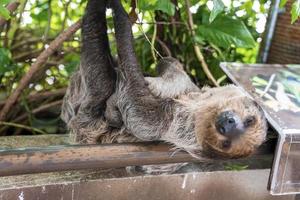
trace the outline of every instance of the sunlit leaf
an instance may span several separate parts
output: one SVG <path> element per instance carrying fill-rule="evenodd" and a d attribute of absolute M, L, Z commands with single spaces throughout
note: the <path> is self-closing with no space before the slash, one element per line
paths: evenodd
<path fill-rule="evenodd" d="M 250 48 L 255 47 L 255 42 L 251 34 L 243 22 L 239 20 L 230 18 L 222 16 L 218 16 L 211 24 L 207 24 L 198 26 L 198 28 L 197 32 L 204 38 L 210 42 L 218 46 L 226 48 L 230 47 L 232 45 L 236 45 L 234 46 L 239 47 Z"/>
<path fill-rule="evenodd" d="M 171 16 L 173 16 L 175 12 L 175 5 L 169 0 L 139 0 L 138 3 L 138 8 L 143 11 L 152 10 L 159 10 L 166 13 L 167 14 Z"/>
<path fill-rule="evenodd" d="M 287 1 L 288 0 L 281 0 L 280 3 L 280 8 L 282 8 L 286 5 Z"/>
<path fill-rule="evenodd" d="M 247 13 L 251 13 L 253 8 L 253 1 L 251 0 L 246 1 L 240 8 L 242 9 L 245 9 Z"/>
<path fill-rule="evenodd" d="M 137 6 L 139 10 L 145 11 L 154 9 L 156 2 L 156 0 L 138 0 L 137 3 L 138 3 Z"/>
<path fill-rule="evenodd" d="M 12 1 L 10 0 L 0 0 L 0 5 L 4 6 L 10 2 Z"/>
<path fill-rule="evenodd" d="M 295 1 L 292 5 L 291 13 L 292 17 L 292 23 L 294 23 L 298 18 L 300 14 L 300 0 L 295 0 Z"/>
<path fill-rule="evenodd" d="M 0 16 L 6 19 L 7 21 L 10 17 L 10 12 L 2 5 L 0 5 Z"/>
<path fill-rule="evenodd" d="M 32 13 L 31 16 L 32 18 L 40 22 L 43 21 L 47 21 L 48 19 L 48 11 L 45 9 L 42 10 L 38 13 L 36 14 Z"/>
<path fill-rule="evenodd" d="M 166 13 L 167 14 L 171 16 L 173 16 L 175 12 L 175 5 L 169 0 L 158 0 L 155 7 L 156 10 L 159 10 Z"/>
<path fill-rule="evenodd" d="M 223 11 L 225 7 L 222 1 L 223 0 L 213 0 L 213 8 L 210 14 L 209 21 L 210 23 L 214 21 L 214 20 L 218 15 L 219 14 Z"/>

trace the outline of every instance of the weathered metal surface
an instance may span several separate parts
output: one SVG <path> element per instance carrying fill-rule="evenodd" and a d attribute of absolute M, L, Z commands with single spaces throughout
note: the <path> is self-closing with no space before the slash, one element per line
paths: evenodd
<path fill-rule="evenodd" d="M 196 161 L 191 156 L 184 152 L 177 152 L 176 154 L 172 155 L 171 147 L 169 145 L 148 143 L 136 143 L 134 144 L 111 144 L 103 145 L 71 146 L 40 148 L 12 150 L 10 151 L 4 151 L 0 153 L 0 176 L 31 173 L 37 173 L 55 171 L 102 168 L 113 168 L 134 165 L 142 165 L 164 163 L 175 163 L 179 162 Z"/>
<path fill-rule="evenodd" d="M 271 183 L 270 188 L 272 194 L 283 194 L 296 193 L 300 194 L 300 175 L 299 171 L 300 167 L 300 135 L 294 135 L 286 134 L 280 141 L 277 151 L 277 156 L 275 162 L 273 166 Z"/>
<path fill-rule="evenodd" d="M 185 162 L 200 161 L 207 161 L 207 159 L 198 159 L 192 158 L 187 152 L 177 152 L 171 151 L 172 147 L 166 144 L 158 143 L 135 143 L 133 144 L 116 144 L 96 145 L 78 146 L 80 145 L 66 146 L 57 146 L 45 148 L 18 149 L 7 151 L 0 151 L 0 176 L 14 175 L 18 174 L 35 173 L 70 170 L 89 169 L 122 167 L 135 165 L 139 166 L 142 165 Z M 272 149 L 267 145 L 263 145 L 258 151 L 255 156 L 259 156 L 272 153 Z"/>
<path fill-rule="evenodd" d="M 97 199 L 102 200 L 119 200 L 123 199 L 138 200 L 192 200 L 246 200 L 291 200 L 295 199 L 295 195 L 283 196 L 271 196 L 268 192 L 266 187 L 270 170 L 248 170 L 239 172 L 233 171 L 209 172 L 200 172 L 170 175 L 150 176 L 125 177 L 121 178 L 96 178 L 92 176 L 90 178 L 78 176 L 72 180 L 66 175 L 66 180 L 61 180 L 56 182 L 48 183 L 46 178 L 38 184 L 33 186 L 29 185 L 25 182 L 22 186 L 13 187 L 0 190 L 0 200 L 9 200 L 13 199 L 26 200 L 34 200 L 38 199 L 47 200 L 61 199 L 70 200 L 92 200 Z"/>

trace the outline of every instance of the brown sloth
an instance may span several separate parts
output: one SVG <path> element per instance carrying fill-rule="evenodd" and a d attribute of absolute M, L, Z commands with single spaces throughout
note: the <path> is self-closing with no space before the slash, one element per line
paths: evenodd
<path fill-rule="evenodd" d="M 212 152 L 225 157 L 242 157 L 250 154 L 265 140 L 267 127 L 263 112 L 255 102 L 233 85 L 216 88 L 198 88 L 184 71 L 180 62 L 173 58 L 164 58 L 157 64 L 158 77 L 144 77 L 135 54 L 131 26 L 128 16 L 119 0 L 89 0 L 83 20 L 82 31 L 82 44 L 81 61 L 79 69 L 73 76 L 66 94 L 62 108 L 62 118 L 66 123 L 76 142 L 84 144 L 143 141 L 150 141 L 159 140 L 173 144 L 176 148 L 185 150 L 195 157 L 201 157 Z M 112 7 L 119 62 L 115 62 L 111 55 L 107 34 L 106 17 L 106 7 Z"/>

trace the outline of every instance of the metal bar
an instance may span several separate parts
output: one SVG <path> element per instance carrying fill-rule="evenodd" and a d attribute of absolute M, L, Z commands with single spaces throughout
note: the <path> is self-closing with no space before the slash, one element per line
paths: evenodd
<path fill-rule="evenodd" d="M 136 165 L 142 165 L 163 163 L 186 162 L 196 160 L 184 152 L 179 152 L 172 156 L 172 152 L 169 150 L 170 146 L 162 144 L 151 144 L 140 143 L 136 144 L 117 144 L 101 145 L 75 146 L 63 146 L 48 148 L 20 149 L 8 151 L 0 153 L 0 176 L 15 175 L 19 174 L 36 173 L 56 171 L 104 168 L 112 168 Z"/>
<path fill-rule="evenodd" d="M 278 14 L 279 10 L 280 0 L 276 0 L 272 2 L 274 3 L 273 4 L 270 9 L 271 10 L 269 13 L 268 22 L 266 26 L 266 29 L 264 39 L 264 43 L 263 48 L 259 56 L 260 56 L 259 62 L 266 63 L 268 58 L 269 52 L 271 46 L 272 40 L 274 33 L 276 25 Z"/>
<path fill-rule="evenodd" d="M 205 159 L 196 159 L 192 157 L 187 153 L 181 152 L 174 153 L 169 145 L 161 143 L 134 143 L 132 144 L 116 144 L 94 145 L 82 146 L 78 145 L 68 146 L 60 146 L 44 148 L 18 149 L 0 152 L 0 176 L 48 172 L 72 170 L 88 169 L 113 168 L 129 166 L 170 163 L 189 162 L 195 161 L 200 162 L 208 161 Z M 264 146 L 256 153 L 259 155 L 269 152 L 270 154 L 270 146 Z"/>

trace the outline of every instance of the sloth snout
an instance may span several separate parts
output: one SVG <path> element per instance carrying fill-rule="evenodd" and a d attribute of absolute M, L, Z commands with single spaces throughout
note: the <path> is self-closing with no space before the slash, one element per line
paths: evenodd
<path fill-rule="evenodd" d="M 229 138 L 234 138 L 244 133 L 244 127 L 242 121 L 238 115 L 232 111 L 226 111 L 219 114 L 216 119 L 215 125 L 218 132 L 222 135 Z"/>

